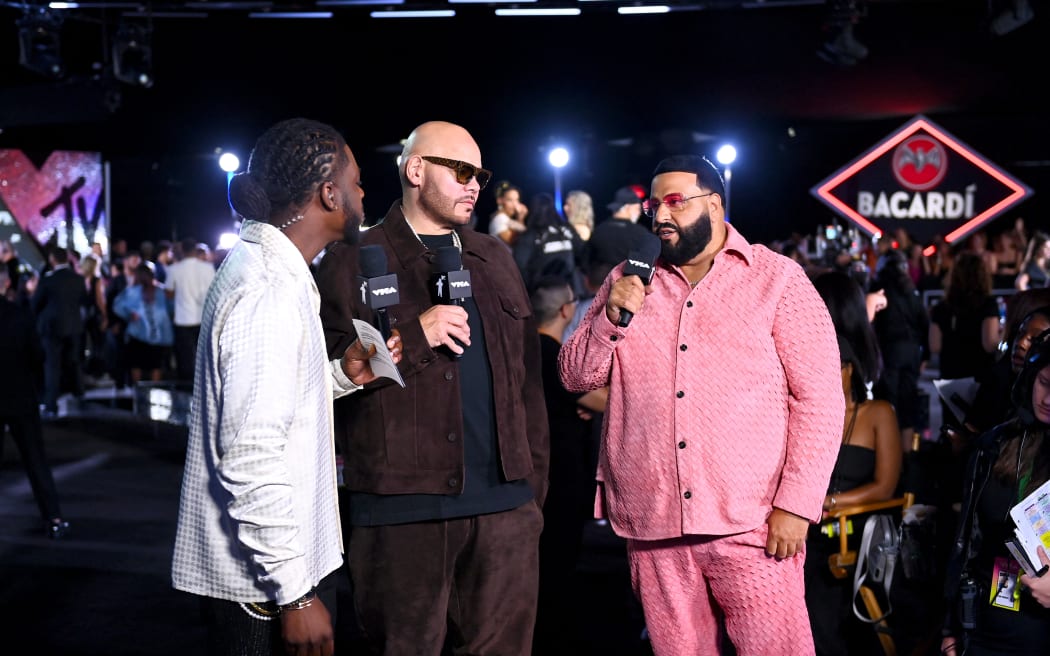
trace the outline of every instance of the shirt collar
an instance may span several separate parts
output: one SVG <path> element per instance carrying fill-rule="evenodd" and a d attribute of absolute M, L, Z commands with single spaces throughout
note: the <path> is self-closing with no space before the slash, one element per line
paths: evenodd
<path fill-rule="evenodd" d="M 279 264 L 295 277 L 305 277 L 313 280 L 309 267 L 302 254 L 285 234 L 271 224 L 256 221 L 245 220 L 242 224 L 239 236 L 241 240 L 247 243 L 259 244 L 264 250 L 273 253 L 273 264 Z"/>
<path fill-rule="evenodd" d="M 715 255 L 716 259 L 721 252 L 733 253 L 740 257 L 749 267 L 753 262 L 753 247 L 729 222 L 724 223 L 727 231 L 725 244 L 720 252 Z M 675 270 L 684 279 L 685 277 L 678 267 L 671 267 L 661 257 L 660 262 L 665 267 Z"/>
<path fill-rule="evenodd" d="M 752 246 L 730 223 L 726 222 L 727 235 L 725 244 L 723 248 L 724 251 L 737 253 L 750 266 L 753 262 L 753 250 Z"/>

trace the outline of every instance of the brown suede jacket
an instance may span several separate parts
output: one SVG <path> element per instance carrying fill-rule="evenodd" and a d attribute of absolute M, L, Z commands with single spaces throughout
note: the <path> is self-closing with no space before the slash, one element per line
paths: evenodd
<path fill-rule="evenodd" d="M 403 388 L 383 378 L 335 402 L 335 439 L 344 457 L 344 479 L 350 490 L 375 494 L 459 494 L 464 480 L 463 424 L 458 361 L 428 345 L 418 316 L 432 305 L 429 285 L 435 253 L 422 246 L 405 219 L 397 200 L 380 223 L 362 233 L 359 245 L 332 244 L 317 267 L 316 278 L 321 298 L 321 317 L 330 358 L 340 357 L 357 336 L 352 323 L 355 318 L 375 324 L 373 310 L 361 302 L 358 278 L 360 245 L 380 244 L 386 253 L 389 271 L 398 275 L 400 302 L 387 308 L 390 325 L 401 332 L 403 353 L 399 368 L 407 387 Z M 470 271 L 474 299 L 481 314 L 492 376 L 498 447 L 502 471 L 507 480 L 527 478 L 541 507 L 546 494 L 549 459 L 549 433 L 542 384 L 538 330 L 521 276 L 506 246 L 497 239 L 465 227 L 458 231 L 463 247 L 463 267 Z"/>

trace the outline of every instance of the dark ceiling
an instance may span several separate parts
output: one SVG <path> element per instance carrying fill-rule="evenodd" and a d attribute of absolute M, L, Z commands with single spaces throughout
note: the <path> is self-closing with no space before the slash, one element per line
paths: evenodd
<path fill-rule="evenodd" d="M 432 118 L 460 122 L 478 137 L 486 166 L 532 193 L 553 185 L 542 151 L 555 140 L 566 143 L 574 153 L 562 185 L 590 191 L 600 209 L 619 185 L 646 182 L 657 159 L 680 149 L 709 153 L 720 140 L 735 140 L 742 154 L 733 169 L 734 219 L 753 240 L 770 240 L 829 221 L 830 214 L 807 190 L 915 115 L 922 113 L 1037 190 L 1018 210 L 1045 217 L 1040 193 L 1050 165 L 1045 76 L 1035 68 L 1045 57 L 1049 16 L 1040 16 L 1006 35 L 992 36 L 988 22 L 998 0 L 870 0 L 854 31 L 869 53 L 852 64 L 826 62 L 816 52 L 829 37 L 824 2 L 783 0 L 668 3 L 674 11 L 660 15 L 618 15 L 616 8 L 637 3 L 542 1 L 519 7 L 580 7 L 579 17 L 494 17 L 495 3 L 406 2 L 401 8 L 453 7 L 458 15 L 448 19 L 382 20 L 369 17 L 375 6 L 328 6 L 321 2 L 109 2 L 67 12 L 61 29 L 66 78 L 53 82 L 20 66 L 16 23 L 33 3 L 0 3 L 0 147 L 45 154 L 52 149 L 100 150 L 113 167 L 113 227 L 131 240 L 196 234 L 206 239 L 213 223 L 226 217 L 222 178 L 215 165 L 216 147 L 247 153 L 256 134 L 280 117 L 304 115 L 333 123 L 345 133 L 364 171 L 368 215 L 380 216 L 398 194 L 391 151 L 416 124 Z M 146 89 L 113 80 L 109 54 L 117 26 L 129 20 L 150 27 L 154 85 Z M 328 19 L 252 18 L 250 5 L 260 11 L 331 10 Z M 478 211 L 486 217 L 492 200 L 486 196 Z"/>

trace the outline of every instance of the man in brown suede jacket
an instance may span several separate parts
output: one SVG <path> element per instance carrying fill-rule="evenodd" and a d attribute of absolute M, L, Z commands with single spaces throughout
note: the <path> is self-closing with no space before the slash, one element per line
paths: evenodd
<path fill-rule="evenodd" d="M 467 227 L 479 193 L 492 175 L 481 167 L 480 147 L 464 128 L 445 122 L 425 122 L 407 138 L 399 165 L 403 197 L 394 203 L 382 222 L 362 233 L 360 245 L 332 244 L 316 270 L 322 301 L 321 316 L 330 352 L 340 352 L 357 337 L 352 322 L 355 317 L 374 324 L 376 313 L 363 303 L 359 283 L 361 246 L 380 245 L 399 286 L 399 302 L 385 309 L 390 326 L 400 332 L 404 352 L 399 366 L 405 388 L 385 378 L 336 403 L 336 439 L 344 459 L 344 477 L 350 496 L 349 520 L 353 528 L 347 550 L 360 629 L 375 652 L 389 655 L 427 653 L 438 655 L 446 641 L 465 653 L 519 656 L 530 655 L 538 587 L 538 541 L 542 526 L 541 506 L 546 492 L 549 436 L 542 384 L 538 333 L 525 287 L 507 248 L 497 239 Z M 436 252 L 443 247 L 457 247 L 473 291 L 462 305 L 434 301 Z"/>

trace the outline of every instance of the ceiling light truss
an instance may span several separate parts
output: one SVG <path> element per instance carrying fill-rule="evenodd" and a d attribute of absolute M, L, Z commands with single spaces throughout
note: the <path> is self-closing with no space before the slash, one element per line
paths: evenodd
<path fill-rule="evenodd" d="M 24 68 L 44 76 L 56 79 L 63 77 L 65 73 L 65 67 L 61 55 L 61 33 L 62 17 L 60 13 L 40 8 L 34 9 L 28 9 L 23 17 L 17 21 L 19 46 L 19 62 Z"/>
<path fill-rule="evenodd" d="M 113 72 L 116 79 L 126 84 L 148 88 L 154 84 L 152 65 L 151 31 L 148 26 L 137 22 L 125 21 L 119 24 L 113 40 L 112 53 Z"/>

